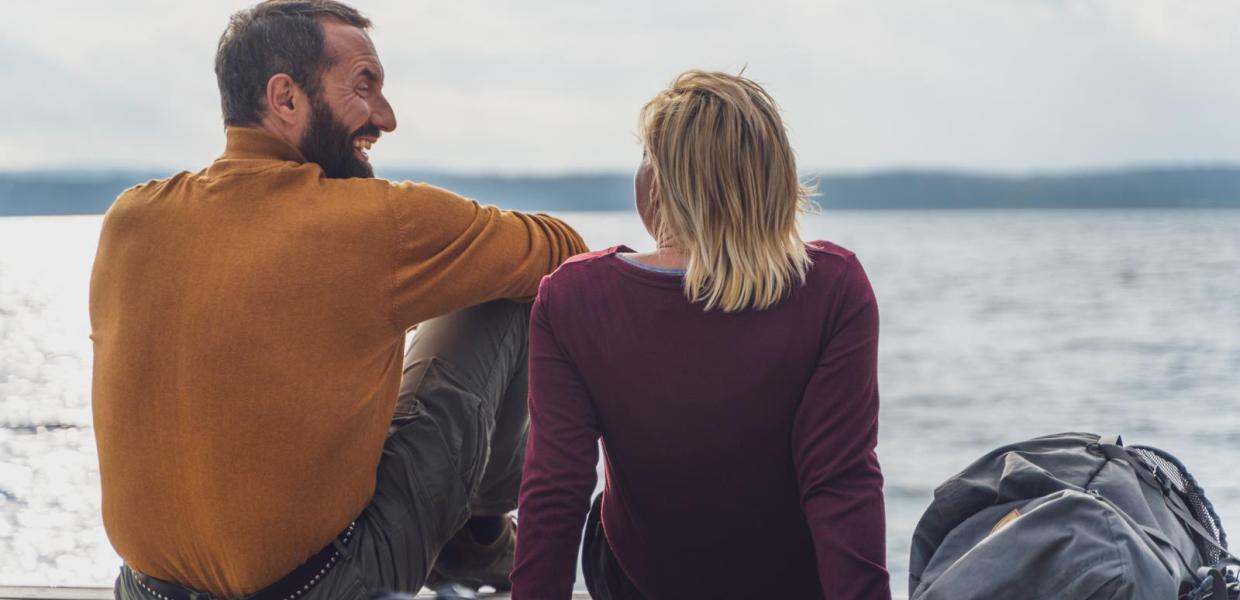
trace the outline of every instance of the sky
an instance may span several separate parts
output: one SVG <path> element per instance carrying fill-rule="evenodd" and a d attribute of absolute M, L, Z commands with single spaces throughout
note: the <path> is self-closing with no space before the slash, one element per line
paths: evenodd
<path fill-rule="evenodd" d="M 386 93 L 395 108 L 399 126 L 370 153 L 377 168 L 412 168 L 467 172 L 547 174 L 631 170 L 641 155 L 635 133 L 641 105 L 686 68 L 740 71 L 765 86 L 780 104 L 802 170 L 841 172 L 910 168 L 1027 172 L 1153 165 L 1240 163 L 1240 3 L 1233 0 L 676 0 L 358 1 L 353 4 L 376 22 L 372 35 L 387 74 Z M 216 42 L 230 14 L 250 1 L 177 2 L 141 0 L 39 2 L 6 1 L 0 36 L 0 170 L 67 167 L 202 168 L 222 151 L 223 134 L 212 64 Z"/>

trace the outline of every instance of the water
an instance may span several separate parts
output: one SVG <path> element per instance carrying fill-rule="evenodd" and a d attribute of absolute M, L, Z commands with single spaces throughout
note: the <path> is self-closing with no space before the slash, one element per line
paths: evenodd
<path fill-rule="evenodd" d="M 1124 433 L 1127 441 L 1165 447 L 1179 455 L 1202 481 L 1228 525 L 1240 532 L 1240 481 L 1235 464 L 1240 442 L 1240 211 L 930 211 L 922 212 L 836 212 L 806 220 L 806 237 L 831 239 L 858 252 L 873 281 L 882 312 L 880 371 L 882 398 L 880 456 L 887 479 L 889 561 L 895 590 L 904 593 L 911 532 L 936 485 L 993 446 L 1041 434 L 1071 430 Z M 100 217 L 0 218 L 0 585 L 109 585 L 119 563 L 101 530 L 96 457 L 89 410 L 90 355 L 87 286 Z M 595 248 L 624 243 L 642 249 L 650 247 L 639 221 L 626 213 L 564 214 Z"/>

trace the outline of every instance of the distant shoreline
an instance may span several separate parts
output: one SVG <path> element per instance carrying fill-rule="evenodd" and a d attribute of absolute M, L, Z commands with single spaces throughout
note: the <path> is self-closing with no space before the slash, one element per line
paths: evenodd
<path fill-rule="evenodd" d="M 1240 208 L 1240 166 L 1164 167 L 1154 166 L 1122 170 L 1061 172 L 1030 175 L 1012 175 L 947 171 L 883 171 L 861 174 L 806 174 L 807 179 L 817 183 L 819 195 L 814 198 L 824 209 L 876 210 L 1025 209 L 1123 209 Z M 630 174 L 533 175 L 529 176 L 467 174 L 389 169 L 378 174 L 389 179 L 424 181 L 482 201 L 515 210 L 576 211 L 632 211 L 632 183 Z M 133 185 L 173 174 L 148 170 L 61 170 L 0 172 L 0 216 L 102 214 L 121 191 Z"/>

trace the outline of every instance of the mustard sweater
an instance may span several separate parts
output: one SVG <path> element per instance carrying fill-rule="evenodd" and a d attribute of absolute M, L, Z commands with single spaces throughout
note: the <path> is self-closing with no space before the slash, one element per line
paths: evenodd
<path fill-rule="evenodd" d="M 501 211 L 429 185 L 369 179 L 328 179 L 293 147 L 257 129 L 229 128 L 225 154 L 205 170 L 139 185 L 122 193 L 104 219 L 89 293 L 94 350 L 93 411 L 102 482 L 104 526 L 118 554 L 139 572 L 226 597 L 244 596 L 272 583 L 330 542 L 368 503 L 399 384 L 404 332 L 419 322 L 453 310 L 499 298 L 531 299 L 541 278 L 567 258 L 586 249 L 577 233 L 553 217 Z"/>

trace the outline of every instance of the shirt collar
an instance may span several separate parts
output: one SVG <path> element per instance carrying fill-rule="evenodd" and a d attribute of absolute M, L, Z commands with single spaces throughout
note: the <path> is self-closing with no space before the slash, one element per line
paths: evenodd
<path fill-rule="evenodd" d="M 307 162 L 305 158 L 297 148 L 278 138 L 260 129 L 248 127 L 238 127 L 234 126 L 226 128 L 226 148 L 221 160 L 234 159 L 264 159 L 290 161 L 301 163 Z"/>

